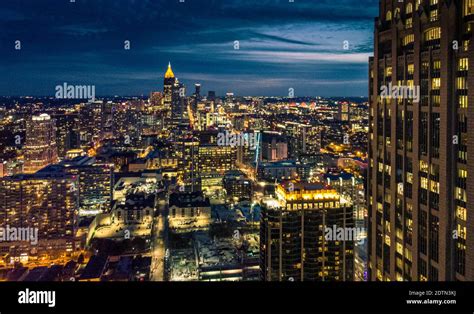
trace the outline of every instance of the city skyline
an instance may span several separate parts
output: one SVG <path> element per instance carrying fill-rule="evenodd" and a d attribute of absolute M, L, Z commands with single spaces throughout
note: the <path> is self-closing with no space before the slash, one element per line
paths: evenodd
<path fill-rule="evenodd" d="M 203 91 L 215 90 L 219 96 L 229 92 L 244 96 L 286 96 L 289 88 L 293 88 L 296 96 L 367 96 L 368 58 L 372 53 L 372 29 L 378 6 L 376 1 L 367 1 L 362 4 L 351 1 L 320 1 L 316 3 L 309 1 L 262 1 L 257 4 L 251 1 L 210 1 L 205 3 L 194 1 L 143 1 L 139 2 L 123 1 L 118 6 L 109 1 L 44 1 L 39 5 L 33 1 L 24 0 L 13 3 L 4 3 L 0 8 L 0 23 L 4 31 L 1 37 L 0 64 L 9 75 L 9 80 L 0 80 L 0 96 L 53 96 L 55 86 L 64 83 L 96 86 L 96 95 L 146 95 L 151 91 L 161 89 L 160 78 L 168 62 L 172 63 L 175 73 L 187 87 L 201 82 Z M 328 10 L 335 13 L 330 15 L 324 14 Z M 18 40 L 21 49 L 15 49 Z M 130 49 L 125 49 L 127 39 Z M 94 6 L 91 14 L 86 13 Z"/>
<path fill-rule="evenodd" d="M 263 311 L 289 309 L 296 313 L 313 299 L 302 297 L 308 288 L 318 296 L 317 300 L 337 311 L 430 310 L 465 309 L 474 289 L 474 163 L 469 162 L 474 143 L 469 131 L 474 113 L 474 39 L 474 0 L 18 0 L 0 3 L 0 182 L 0 282 L 25 288 L 23 292 L 5 287 L 14 305 L 45 304 L 58 310 L 88 308 L 93 304 L 99 310 L 156 308 L 156 296 L 183 294 L 187 302 L 169 305 L 173 310 L 224 309 L 231 299 L 251 291 L 254 301 L 234 302 L 232 309 Z M 192 292 L 197 282 L 208 282 L 202 296 Z M 103 287 L 114 293 L 115 299 L 104 303 Z M 358 306 L 366 298 L 384 301 L 372 302 Z"/>

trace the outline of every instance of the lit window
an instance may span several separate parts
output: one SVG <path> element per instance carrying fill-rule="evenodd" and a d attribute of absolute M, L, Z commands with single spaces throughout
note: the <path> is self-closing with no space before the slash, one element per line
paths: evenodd
<path fill-rule="evenodd" d="M 468 58 L 462 58 L 460 59 L 459 60 L 458 67 L 458 71 L 467 71 L 468 69 Z"/>
<path fill-rule="evenodd" d="M 440 89 L 441 85 L 441 79 L 439 78 L 433 78 L 432 81 L 432 89 Z"/>
<path fill-rule="evenodd" d="M 408 34 L 410 35 L 406 35 L 403 39 L 403 45 L 405 46 L 409 45 L 409 44 L 414 42 L 414 34 Z"/>
<path fill-rule="evenodd" d="M 422 177 L 420 181 L 420 185 L 422 189 L 426 189 L 427 191 L 428 187 L 428 180 L 429 179 L 425 178 Z"/>
<path fill-rule="evenodd" d="M 389 11 L 387 11 L 386 16 L 386 21 L 388 22 L 392 20 L 392 13 L 389 9 Z"/>
<path fill-rule="evenodd" d="M 462 220 L 466 221 L 467 216 L 466 212 L 467 212 L 466 208 L 459 206 L 457 206 L 456 210 L 456 214 L 457 218 Z"/>
<path fill-rule="evenodd" d="M 456 84 L 457 82 L 457 89 L 467 89 L 467 82 L 466 77 L 457 77 Z"/>
<path fill-rule="evenodd" d="M 456 187 L 456 199 L 461 201 L 465 202 L 467 201 L 467 197 L 466 190 L 458 187 Z"/>
<path fill-rule="evenodd" d="M 441 37 L 441 28 L 439 27 L 434 27 L 436 28 L 427 29 L 429 30 L 425 31 L 425 40 L 431 40 L 440 39 Z"/>
<path fill-rule="evenodd" d="M 459 108 L 468 108 L 468 96 L 462 95 L 460 95 L 459 98 Z"/>
<path fill-rule="evenodd" d="M 474 14 L 474 0 L 464 0 L 464 6 L 463 10 L 464 16 L 470 15 Z"/>

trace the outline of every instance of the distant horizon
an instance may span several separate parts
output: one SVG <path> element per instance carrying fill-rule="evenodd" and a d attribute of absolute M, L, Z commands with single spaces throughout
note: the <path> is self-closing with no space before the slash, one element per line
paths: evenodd
<path fill-rule="evenodd" d="M 290 87 L 295 89 L 295 95 L 310 95 L 352 97 L 368 97 L 368 59 L 373 53 L 373 18 L 378 15 L 378 0 L 353 1 L 299 0 L 291 3 L 286 0 L 212 0 L 206 1 L 188 0 L 183 3 L 169 0 L 116 1 L 110 0 L 77 0 L 73 3 L 61 0 L 17 0 L 0 3 L 0 27 L 2 31 L 0 38 L 0 66 L 5 74 L 0 80 L 0 95 L 54 95 L 54 85 L 63 82 L 80 85 L 95 85 L 98 94 L 117 95 L 140 95 L 162 90 L 163 76 L 170 61 L 177 78 L 192 91 L 194 83 L 201 83 L 203 90 L 214 90 L 221 95 L 230 90 L 239 95 L 285 95 Z"/>

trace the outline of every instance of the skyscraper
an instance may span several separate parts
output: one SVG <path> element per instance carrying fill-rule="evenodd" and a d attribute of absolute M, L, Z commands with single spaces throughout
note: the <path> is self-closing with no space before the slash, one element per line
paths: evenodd
<path fill-rule="evenodd" d="M 95 101 L 86 103 L 78 105 L 79 111 L 79 124 L 81 148 L 88 149 L 92 146 L 99 141 L 104 138 L 105 126 L 106 117 L 104 107 L 104 102 L 97 100 Z"/>
<path fill-rule="evenodd" d="M 198 163 L 199 141 L 191 135 L 182 135 L 177 138 L 174 144 L 174 156 L 178 161 L 178 167 L 177 171 L 178 175 L 178 184 L 184 186 L 185 190 L 190 192 L 195 191 L 200 189 L 200 179 L 198 169 Z"/>
<path fill-rule="evenodd" d="M 56 134 L 58 155 L 60 158 L 64 158 L 66 155 L 68 150 L 74 149 L 79 147 L 80 143 L 79 138 L 79 122 L 78 115 L 69 113 L 65 112 L 67 113 L 62 113 L 53 115 L 53 119 L 55 120 L 57 133 Z"/>
<path fill-rule="evenodd" d="M 197 99 L 199 99 L 201 95 L 201 84 L 197 83 L 195 85 L 195 92 L 194 94 Z"/>
<path fill-rule="evenodd" d="M 177 126 L 185 117 L 187 110 L 187 106 L 185 92 L 186 94 L 186 89 L 183 83 L 180 83 L 177 79 L 173 87 L 172 97 L 171 114 L 172 119 Z"/>
<path fill-rule="evenodd" d="M 275 191 L 279 202 L 265 205 L 262 211 L 260 227 L 260 261 L 262 281 L 353 281 L 354 240 L 332 238 L 326 237 L 339 227 L 343 230 L 353 230 L 353 218 L 352 203 L 334 190 L 321 185 L 301 182 L 291 182 L 278 185 Z"/>
<path fill-rule="evenodd" d="M 168 126 L 173 127 L 178 126 L 187 115 L 187 108 L 186 89 L 184 84 L 179 82 L 179 81 L 175 76 L 173 72 L 171 67 L 171 63 L 169 63 L 168 68 L 165 74 L 164 83 L 164 108 Z"/>
<path fill-rule="evenodd" d="M 474 147 L 474 137 L 468 136 L 467 127 L 470 118 L 474 117 L 473 106 L 467 105 L 474 100 L 474 89 L 468 89 L 468 85 L 474 86 L 472 67 L 474 60 L 471 37 L 474 18 L 474 0 L 412 0 L 408 1 L 382 0 L 380 4 L 380 16 L 375 20 L 374 56 L 370 61 L 370 137 L 369 151 L 370 161 L 368 194 L 369 210 L 369 275 L 371 280 L 388 281 L 421 281 L 474 280 L 474 175 L 474 163 L 467 163 L 469 147 Z M 388 91 L 389 97 L 382 91 Z"/>
<path fill-rule="evenodd" d="M 164 88 L 163 92 L 164 98 L 163 103 L 164 101 L 164 108 L 167 113 L 168 118 L 171 113 L 173 97 L 173 90 L 176 83 L 176 79 L 171 67 L 171 63 L 169 63 L 168 68 L 165 74 L 164 81 Z"/>
<path fill-rule="evenodd" d="M 198 104 L 198 103 L 201 99 L 201 84 L 197 83 L 195 85 L 195 91 L 193 96 L 194 98 L 194 100 L 192 106 L 194 107 L 192 107 L 194 111 L 197 110 Z"/>
<path fill-rule="evenodd" d="M 31 120 L 27 121 L 26 136 L 26 141 L 24 149 L 25 161 L 23 171 L 25 173 L 33 173 L 52 163 L 58 162 L 58 154 L 56 142 L 56 131 L 55 122 L 48 114 L 42 114 L 38 116 L 33 116 Z"/>
<path fill-rule="evenodd" d="M 15 228 L 34 228 L 38 231 L 37 236 L 37 243 L 25 241 L 7 242 L 0 242 L 1 252 L 9 253 L 13 256 L 24 254 L 30 257 L 44 256 L 53 259 L 65 255 L 70 256 L 76 249 L 74 240 L 78 203 L 77 177 L 60 173 L 37 173 L 33 174 L 0 178 L 0 225 Z"/>
<path fill-rule="evenodd" d="M 78 201 L 79 209 L 78 216 L 93 216 L 110 210 L 112 197 L 113 175 L 113 164 L 108 164 L 97 162 L 95 158 L 85 156 L 81 156 L 70 160 L 65 160 L 58 164 L 48 166 L 37 173 L 39 175 L 53 174 L 57 175 L 61 174 L 70 175 L 77 178 Z"/>

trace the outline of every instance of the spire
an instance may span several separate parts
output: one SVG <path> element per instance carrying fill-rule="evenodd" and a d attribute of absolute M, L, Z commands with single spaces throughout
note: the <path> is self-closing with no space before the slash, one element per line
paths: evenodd
<path fill-rule="evenodd" d="M 165 78 L 173 78 L 175 77 L 171 67 L 171 63 L 169 61 L 168 68 L 165 74 Z"/>

